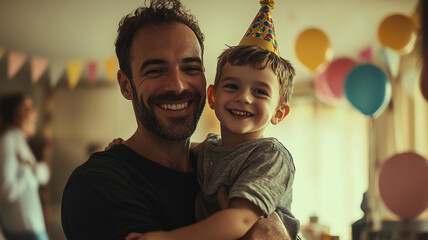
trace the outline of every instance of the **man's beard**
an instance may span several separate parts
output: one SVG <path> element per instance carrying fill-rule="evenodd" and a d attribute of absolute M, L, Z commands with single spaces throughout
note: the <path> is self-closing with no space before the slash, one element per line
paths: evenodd
<path fill-rule="evenodd" d="M 201 102 L 202 95 L 196 92 L 184 91 L 178 95 L 172 92 L 167 92 L 159 96 L 149 97 L 147 107 L 144 103 L 142 95 L 138 102 L 138 96 L 134 87 L 132 87 L 133 95 L 133 103 L 137 120 L 147 129 L 156 135 L 167 140 L 178 141 L 188 139 L 194 132 L 205 105 L 205 99 Z M 164 101 L 179 101 L 182 100 L 190 100 L 188 108 L 191 104 L 195 104 L 197 108 L 193 115 L 191 121 L 186 121 L 187 117 L 175 118 L 171 121 L 174 122 L 169 126 L 167 126 L 161 121 L 157 117 L 154 110 L 155 102 Z"/>

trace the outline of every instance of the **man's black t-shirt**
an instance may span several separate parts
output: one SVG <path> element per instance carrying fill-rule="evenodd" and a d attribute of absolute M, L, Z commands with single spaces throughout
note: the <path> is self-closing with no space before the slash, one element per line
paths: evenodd
<path fill-rule="evenodd" d="M 194 223 L 194 206 L 196 194 L 199 189 L 195 173 L 184 173 L 162 166 L 139 155 L 123 144 L 119 144 L 106 151 L 93 154 L 88 161 L 77 168 L 70 177 L 64 190 L 62 205 L 62 223 L 64 232 L 69 240 L 114 240 L 118 239 L 122 240 L 131 232 L 166 231 Z"/>

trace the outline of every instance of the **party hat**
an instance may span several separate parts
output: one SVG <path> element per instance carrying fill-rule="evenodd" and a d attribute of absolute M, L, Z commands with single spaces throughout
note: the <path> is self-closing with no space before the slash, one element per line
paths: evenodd
<path fill-rule="evenodd" d="M 274 26 L 271 12 L 274 8 L 274 0 L 260 0 L 261 7 L 259 11 L 239 44 L 240 45 L 257 45 L 265 49 L 273 52 L 279 56 L 278 44 L 277 43 Z"/>

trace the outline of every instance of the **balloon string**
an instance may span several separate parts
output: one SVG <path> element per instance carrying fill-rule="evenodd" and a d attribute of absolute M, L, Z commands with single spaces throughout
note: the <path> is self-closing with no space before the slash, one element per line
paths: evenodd
<path fill-rule="evenodd" d="M 376 180 L 376 170 L 379 166 L 376 154 L 376 143 L 375 120 L 372 116 L 369 123 L 369 162 L 368 167 L 369 177 L 368 182 L 369 180 L 369 196 L 368 194 L 371 217 L 369 216 L 371 222 L 373 223 L 372 227 L 374 232 L 380 230 L 379 213 L 377 212 L 378 208 L 378 204 L 376 198 L 377 187 Z"/>
<path fill-rule="evenodd" d="M 401 151 L 400 146 L 403 146 L 403 138 L 402 133 L 400 130 L 400 125 L 399 114 L 395 113 L 393 113 L 393 124 L 394 132 L 393 130 L 394 138 L 395 152 L 399 152 Z M 394 112 L 396 112 L 395 110 Z"/>
<path fill-rule="evenodd" d="M 374 123 L 375 121 L 373 117 L 370 118 L 369 127 L 369 181 L 372 187 L 374 187 L 375 173 L 375 169 L 377 168 L 378 162 L 377 164 L 376 153 L 376 146 L 375 125 Z"/>
<path fill-rule="evenodd" d="M 404 143 L 402 131 L 400 129 L 400 115 L 403 113 L 399 111 L 396 111 L 401 108 L 400 103 L 400 101 L 395 101 L 391 100 L 390 106 L 393 108 L 390 110 L 392 113 L 392 118 L 393 138 L 394 150 L 395 152 L 399 152 L 402 150 L 398 148 L 404 147 L 403 143 Z M 392 99 L 400 99 L 397 90 L 403 87 L 404 86 L 399 86 L 399 82 L 397 78 L 392 78 L 392 75 L 391 77 L 393 81 L 391 81 L 392 87 Z"/>

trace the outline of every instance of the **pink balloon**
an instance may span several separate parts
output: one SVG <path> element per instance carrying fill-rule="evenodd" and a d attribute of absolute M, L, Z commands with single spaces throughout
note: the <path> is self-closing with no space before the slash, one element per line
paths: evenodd
<path fill-rule="evenodd" d="M 404 220 L 409 220 L 414 219 L 428 207 L 428 161 L 418 154 L 411 152 L 406 152 L 393 156 L 384 162 L 381 168 L 379 178 L 379 188 L 382 199 L 388 208 Z"/>
<path fill-rule="evenodd" d="M 317 97 L 325 103 L 328 104 L 333 104 L 336 100 L 335 96 L 333 94 L 327 84 L 326 75 L 326 71 L 323 71 L 321 74 L 317 75 L 317 76 L 314 81 L 314 86 L 315 92 Z"/>
<path fill-rule="evenodd" d="M 342 58 L 338 58 L 332 61 L 328 66 L 326 70 L 326 76 L 327 84 L 335 98 L 342 98 L 344 94 L 343 95 L 343 91 L 344 83 L 349 72 L 355 67 L 357 63 L 353 60 L 349 58 L 343 57 Z"/>

